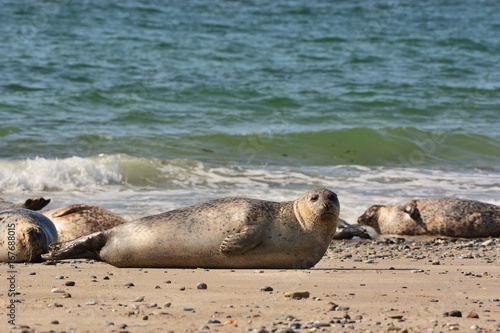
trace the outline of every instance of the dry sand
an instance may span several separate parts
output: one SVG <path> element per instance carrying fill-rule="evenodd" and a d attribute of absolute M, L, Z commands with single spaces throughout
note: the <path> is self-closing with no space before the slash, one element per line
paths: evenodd
<path fill-rule="evenodd" d="M 57 261 L 55 265 L 37 264 L 14 264 L 14 273 L 9 273 L 9 265 L 0 265 L 1 288 L 0 292 L 2 313 L 15 300 L 15 326 L 8 323 L 9 317 L 3 313 L 0 324 L 0 332 L 260 332 L 323 332 L 446 332 L 451 330 L 466 331 L 500 331 L 500 240 L 464 240 L 408 238 L 404 240 L 393 237 L 368 240 L 334 241 L 326 255 L 313 269 L 301 270 L 125 269 L 94 261 Z M 311 297 L 299 300 L 285 298 L 284 293 L 290 291 L 308 291 Z M 9 276 L 14 276 L 16 296 L 9 296 Z M 443 315 L 455 310 L 461 311 L 462 317 Z M 199 282 L 207 284 L 207 289 L 197 289 Z M 271 287 L 273 291 L 260 291 L 265 286 Z"/>

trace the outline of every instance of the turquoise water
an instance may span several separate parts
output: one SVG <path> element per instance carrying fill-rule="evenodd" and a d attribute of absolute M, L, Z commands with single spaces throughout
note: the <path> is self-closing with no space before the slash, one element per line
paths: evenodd
<path fill-rule="evenodd" d="M 98 204 L 130 218 L 137 217 L 220 196 L 236 195 L 275 200 L 292 200 L 311 187 L 324 186 L 338 192 L 345 217 L 352 220 L 371 204 L 396 202 L 417 197 L 458 196 L 500 204 L 500 75 L 500 4 L 496 1 L 274 1 L 85 1 L 58 1 L 13 1 L 0 3 L 0 74 L 0 196 L 13 201 L 37 194 L 52 198 L 54 206 L 83 202 Z"/>

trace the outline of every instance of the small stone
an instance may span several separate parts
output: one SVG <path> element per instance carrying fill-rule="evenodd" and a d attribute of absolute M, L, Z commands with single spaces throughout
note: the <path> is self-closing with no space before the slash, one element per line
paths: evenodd
<path fill-rule="evenodd" d="M 66 281 L 65 284 L 65 286 L 75 286 L 75 282 L 73 281 Z"/>
<path fill-rule="evenodd" d="M 65 291 L 61 289 L 57 288 L 55 288 L 51 289 L 51 292 L 54 293 L 65 293 Z"/>
<path fill-rule="evenodd" d="M 126 286 L 128 288 L 136 286 L 132 283 L 127 283 L 123 285 Z"/>
<path fill-rule="evenodd" d="M 195 310 L 193 308 L 185 307 L 184 306 L 183 311 L 191 312 L 195 313 Z"/>
<path fill-rule="evenodd" d="M 139 297 L 135 298 L 134 302 L 140 302 L 144 301 L 144 296 Z"/>
<path fill-rule="evenodd" d="M 49 323 L 51 324 L 58 325 L 59 323 L 59 321 L 58 320 L 54 320 Z"/>
<path fill-rule="evenodd" d="M 269 286 L 264 286 L 260 288 L 260 291 L 266 292 L 270 292 L 273 291 L 273 288 Z"/>
<path fill-rule="evenodd" d="M 315 328 L 325 327 L 329 327 L 331 326 L 330 323 L 324 323 L 317 321 L 316 321 L 311 325 Z"/>
<path fill-rule="evenodd" d="M 56 276 L 56 279 L 64 279 L 64 276 L 60 275 L 62 276 Z"/>
<path fill-rule="evenodd" d="M 206 325 L 204 325 L 200 327 L 197 329 L 200 331 L 210 330 L 210 327 Z"/>
<path fill-rule="evenodd" d="M 462 313 L 460 311 L 456 310 L 454 310 L 447 312 L 443 313 L 444 316 L 457 317 L 462 317 Z"/>
<path fill-rule="evenodd" d="M 89 301 L 84 304 L 88 305 L 94 305 L 97 303 L 94 301 Z"/>
<path fill-rule="evenodd" d="M 479 318 L 479 316 L 476 312 L 472 311 L 471 312 L 467 314 L 466 318 L 477 318 L 475 319 Z"/>
<path fill-rule="evenodd" d="M 164 307 L 170 307 L 171 306 L 171 302 L 168 302 L 164 304 Z"/>
<path fill-rule="evenodd" d="M 109 276 L 106 276 L 102 279 L 105 280 L 109 280 L 110 279 Z"/>
<path fill-rule="evenodd" d="M 31 272 L 27 275 L 36 275 L 36 272 Z"/>
<path fill-rule="evenodd" d="M 149 317 L 146 315 L 142 317 L 142 320 L 148 320 Z"/>
<path fill-rule="evenodd" d="M 56 307 L 63 307 L 63 305 L 59 303 L 54 303 L 53 306 Z"/>
<path fill-rule="evenodd" d="M 207 323 L 210 324 L 220 324 L 222 323 L 218 320 L 212 319 L 210 321 L 209 319 Z"/>
<path fill-rule="evenodd" d="M 309 298 L 310 294 L 308 291 L 290 291 L 292 292 L 287 292 L 284 294 L 284 298 L 299 299 L 305 298 Z"/>
<path fill-rule="evenodd" d="M 62 296 L 62 298 L 71 298 L 72 297 L 71 294 L 68 293 L 64 293 Z"/>
<path fill-rule="evenodd" d="M 180 291 L 184 291 L 186 288 L 185 287 L 181 287 L 180 290 Z"/>
<path fill-rule="evenodd" d="M 331 307 L 330 307 L 329 311 L 336 311 L 336 310 L 339 306 L 337 304 L 333 303 L 331 303 Z"/>
<path fill-rule="evenodd" d="M 104 325 L 107 326 L 114 326 L 114 323 L 112 322 L 106 321 Z"/>
<path fill-rule="evenodd" d="M 207 288 L 207 284 L 202 282 L 201 282 L 197 284 L 197 289 L 202 290 L 206 290 Z"/>

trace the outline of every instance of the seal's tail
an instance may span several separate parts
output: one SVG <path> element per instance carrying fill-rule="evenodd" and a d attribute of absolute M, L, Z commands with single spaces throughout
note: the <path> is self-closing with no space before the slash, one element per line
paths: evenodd
<path fill-rule="evenodd" d="M 48 253 L 41 255 L 42 259 L 54 259 L 54 260 L 83 258 L 101 260 L 99 252 L 106 242 L 105 235 L 101 232 L 97 232 L 92 234 L 86 235 L 69 241 L 52 243 L 49 247 L 50 249 Z"/>

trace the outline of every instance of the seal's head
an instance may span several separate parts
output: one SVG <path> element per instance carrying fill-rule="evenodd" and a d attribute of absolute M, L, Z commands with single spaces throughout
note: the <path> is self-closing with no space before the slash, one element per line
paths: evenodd
<path fill-rule="evenodd" d="M 3 242 L 0 248 L 0 261 L 19 262 L 41 261 L 41 254 L 47 251 L 50 243 L 57 241 L 57 231 L 52 222 L 46 217 L 39 213 L 25 209 L 14 209 L 0 213 L 0 220 L 1 228 L 6 238 Z"/>
<path fill-rule="evenodd" d="M 294 201 L 294 208 L 295 214 L 304 229 L 309 230 L 313 230 L 318 228 L 322 230 L 326 230 L 330 233 L 334 233 L 336 229 L 338 219 L 340 210 L 340 205 L 337 195 L 333 192 L 327 189 L 314 189 L 309 191 L 301 197 Z"/>
<path fill-rule="evenodd" d="M 367 209 L 358 219 L 358 223 L 371 227 L 376 230 L 379 234 L 380 232 L 379 219 L 380 214 L 380 210 L 386 206 L 380 205 L 374 205 Z"/>

